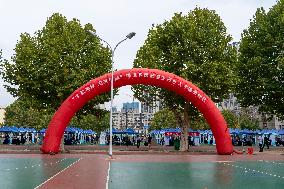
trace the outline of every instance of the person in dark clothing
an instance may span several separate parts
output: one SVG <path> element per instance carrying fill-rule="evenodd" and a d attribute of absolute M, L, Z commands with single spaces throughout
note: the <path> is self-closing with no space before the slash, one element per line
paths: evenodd
<path fill-rule="evenodd" d="M 136 145 L 138 149 L 140 146 L 141 140 L 140 136 L 137 136 L 136 141 Z"/>
<path fill-rule="evenodd" d="M 176 151 L 180 150 L 180 138 L 177 136 L 175 136 L 174 141 L 174 148 Z"/>
<path fill-rule="evenodd" d="M 21 139 L 21 143 L 24 145 L 26 141 L 26 140 L 25 136 L 22 135 Z"/>
<path fill-rule="evenodd" d="M 150 149 L 151 145 L 152 138 L 150 134 L 147 139 L 148 143 L 148 146 Z"/>
<path fill-rule="evenodd" d="M 264 138 L 264 148 L 266 145 L 268 150 L 269 148 L 269 139 L 266 135 Z"/>
<path fill-rule="evenodd" d="M 127 147 L 130 145 L 130 140 L 128 135 L 126 135 L 125 138 L 125 143 Z"/>
<path fill-rule="evenodd" d="M 164 137 L 162 137 L 160 141 L 160 143 L 163 147 L 165 143 Z"/>

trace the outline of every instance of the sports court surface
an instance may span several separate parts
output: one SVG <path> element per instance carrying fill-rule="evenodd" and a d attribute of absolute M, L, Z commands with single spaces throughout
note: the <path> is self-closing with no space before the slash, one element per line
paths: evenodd
<path fill-rule="evenodd" d="M 0 188 L 6 189 L 51 188 L 74 188 L 83 189 L 94 188 L 102 189 L 106 188 L 111 189 L 125 189 L 129 188 L 142 189 L 174 189 L 184 188 L 203 189 L 223 189 L 227 188 L 238 189 L 236 188 L 249 189 L 275 189 L 284 188 L 284 155 L 278 154 L 235 155 L 231 156 L 205 155 L 173 154 L 125 154 L 115 155 L 113 160 L 109 160 L 106 154 L 59 154 L 54 156 L 38 154 L 0 154 Z"/>

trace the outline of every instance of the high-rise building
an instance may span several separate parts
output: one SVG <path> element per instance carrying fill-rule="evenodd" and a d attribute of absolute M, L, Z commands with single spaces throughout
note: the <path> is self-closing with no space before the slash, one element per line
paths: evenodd
<path fill-rule="evenodd" d="M 4 123 L 5 113 L 5 109 L 0 107 L 0 124 L 3 124 Z"/>
<path fill-rule="evenodd" d="M 117 129 L 122 130 L 129 128 L 131 128 L 137 131 L 141 132 L 145 131 L 145 127 L 149 127 L 153 115 L 152 111 L 145 111 L 145 109 L 141 108 L 139 108 L 140 104 L 139 102 L 132 102 L 130 103 L 123 103 L 123 108 L 119 111 L 113 112 L 113 127 Z"/>
<path fill-rule="evenodd" d="M 283 129 L 284 127 L 284 121 L 280 120 L 275 116 L 274 115 L 260 114 L 258 111 L 258 107 L 250 106 L 246 108 L 243 108 L 240 105 L 237 101 L 237 98 L 231 93 L 228 98 L 229 99 L 224 99 L 222 102 L 217 104 L 218 107 L 220 111 L 225 110 L 229 110 L 233 112 L 236 116 L 240 116 L 241 114 L 244 110 L 245 109 L 246 113 L 250 115 L 251 118 L 258 119 L 259 121 L 259 128 L 266 129 Z M 272 117 L 272 119 L 268 119 L 268 117 Z"/>
<path fill-rule="evenodd" d="M 124 112 L 134 112 L 132 113 L 136 112 L 139 112 L 139 102 L 130 102 L 132 103 L 126 102 L 128 103 L 123 103 L 123 106 L 121 111 Z"/>
<path fill-rule="evenodd" d="M 150 102 L 152 103 L 141 102 L 141 112 L 145 112 L 153 114 L 157 112 L 161 109 L 162 109 L 162 104 L 161 100 L 156 97 L 152 98 L 153 100 Z M 143 94 L 146 94 L 150 99 L 150 94 L 146 93 Z"/>

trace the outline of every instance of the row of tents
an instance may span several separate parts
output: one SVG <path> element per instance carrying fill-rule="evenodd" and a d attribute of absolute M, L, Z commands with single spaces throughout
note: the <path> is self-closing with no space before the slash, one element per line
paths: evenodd
<path fill-rule="evenodd" d="M 243 134 L 250 135 L 267 135 L 271 134 L 276 135 L 284 135 L 284 129 L 279 130 L 271 129 L 256 130 L 242 129 L 237 129 L 229 128 L 229 130 L 230 134 L 235 135 L 239 135 Z M 149 133 L 153 134 L 157 134 L 174 133 L 180 133 L 181 131 L 181 129 L 179 128 L 167 128 L 169 129 L 154 130 Z M 212 134 L 212 131 L 210 130 L 195 130 L 189 129 L 188 132 L 191 133 L 208 134 Z"/>
<path fill-rule="evenodd" d="M 284 135 L 284 129 L 279 130 L 271 129 L 255 130 L 243 129 L 237 129 L 229 128 L 230 135 L 231 134 L 236 134 L 234 135 L 244 134 L 251 135 L 262 134 L 269 135 L 267 134 L 280 135 Z M 43 130 L 38 131 L 34 128 L 21 127 L 11 126 L 2 126 L 4 127 L 0 127 L 0 132 L 13 133 L 27 133 L 25 132 L 32 133 L 42 133 L 42 134 L 46 132 L 46 129 L 41 129 Z M 67 127 L 64 132 L 71 133 L 79 133 L 88 134 L 93 135 L 91 134 L 96 134 L 96 132 L 90 129 L 88 130 L 84 130 L 80 128 L 72 127 Z M 154 130 L 149 133 L 152 134 L 156 134 L 175 133 L 180 133 L 182 129 L 178 128 L 167 128 L 169 129 Z M 123 130 L 118 130 L 114 128 L 112 130 L 113 135 L 114 134 L 128 134 L 132 135 L 139 134 L 131 128 L 130 128 Z M 187 131 L 191 133 L 208 134 L 212 134 L 212 130 L 195 130 L 190 129 Z"/>
<path fill-rule="evenodd" d="M 7 133 L 39 133 L 44 134 L 46 131 L 46 129 L 41 129 L 43 130 L 38 131 L 34 128 L 23 127 L 9 126 L 2 126 L 4 127 L 0 127 L 0 132 Z M 80 128 L 72 127 L 67 127 L 65 130 L 65 132 L 70 133 L 79 133 L 88 134 L 92 135 L 97 133 L 90 129 L 88 130 L 84 130 Z"/>
<path fill-rule="evenodd" d="M 113 128 L 112 129 L 112 133 L 115 134 L 123 134 L 134 135 L 139 134 L 131 128 L 128 128 L 124 130 L 120 130 Z"/>
<path fill-rule="evenodd" d="M 32 128 L 19 127 L 13 126 L 2 126 L 4 127 L 0 127 L 0 132 L 15 133 L 25 133 L 27 132 L 32 133 L 36 133 L 37 131 L 36 129 Z"/>
<path fill-rule="evenodd" d="M 0 132 L 9 133 L 42 133 L 42 134 L 46 132 L 46 129 L 42 129 L 39 131 L 38 131 L 34 128 L 21 127 L 11 126 L 2 126 L 4 127 L 0 127 Z M 79 133 L 88 134 L 93 135 L 91 134 L 96 134 L 96 132 L 90 129 L 88 130 L 84 130 L 80 128 L 74 127 L 67 127 L 65 130 L 65 132 L 70 133 Z M 128 134 L 133 135 L 138 133 L 131 128 L 130 128 L 123 130 L 118 130 L 114 128 L 112 130 L 113 134 Z"/>
<path fill-rule="evenodd" d="M 34 128 L 21 127 L 11 126 L 2 126 L 4 127 L 0 127 L 0 132 L 9 133 L 42 133 L 42 134 L 46 132 L 46 129 L 42 129 L 38 131 Z M 67 127 L 65 130 L 65 132 L 70 133 L 79 133 L 88 134 L 93 135 L 91 134 L 96 134 L 96 132 L 90 129 L 88 130 L 84 130 L 80 128 L 74 127 Z M 113 134 L 128 134 L 133 135 L 138 133 L 131 128 L 130 128 L 123 130 L 118 130 L 114 128 L 112 130 Z"/>

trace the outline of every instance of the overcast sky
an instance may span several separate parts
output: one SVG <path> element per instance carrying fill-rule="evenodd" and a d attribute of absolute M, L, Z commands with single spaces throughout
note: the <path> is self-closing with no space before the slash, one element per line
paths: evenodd
<path fill-rule="evenodd" d="M 148 31 L 152 24 L 159 24 L 166 20 L 168 20 L 177 12 L 181 12 L 185 14 L 192 10 L 197 6 L 203 8 L 214 10 L 220 15 L 227 28 L 227 32 L 233 36 L 234 41 L 239 41 L 242 33 L 243 29 L 247 28 L 257 8 L 263 7 L 267 10 L 276 4 L 276 0 L 99 0 L 82 0 L 78 1 L 72 0 L 24 0 L 0 0 L 0 22 L 1 26 L 0 33 L 0 47 L 3 51 L 3 56 L 8 59 L 14 54 L 13 50 L 21 32 L 27 32 L 31 34 L 43 27 L 48 17 L 57 12 L 61 13 L 69 19 L 76 18 L 80 20 L 82 25 L 89 23 L 93 24 L 99 36 L 110 43 L 113 46 L 122 39 L 130 32 L 136 32 L 136 36 L 120 45 L 116 51 L 114 59 L 114 69 L 131 68 L 137 51 L 145 41 Z M 132 93 L 129 87 L 122 87 L 120 90 L 120 95 L 115 97 L 114 102 L 115 106 L 121 107 L 122 102 L 132 101 Z M 4 82 L 0 78 L 0 107 L 5 107 L 14 101 L 13 97 L 7 93 L 3 86 Z"/>

